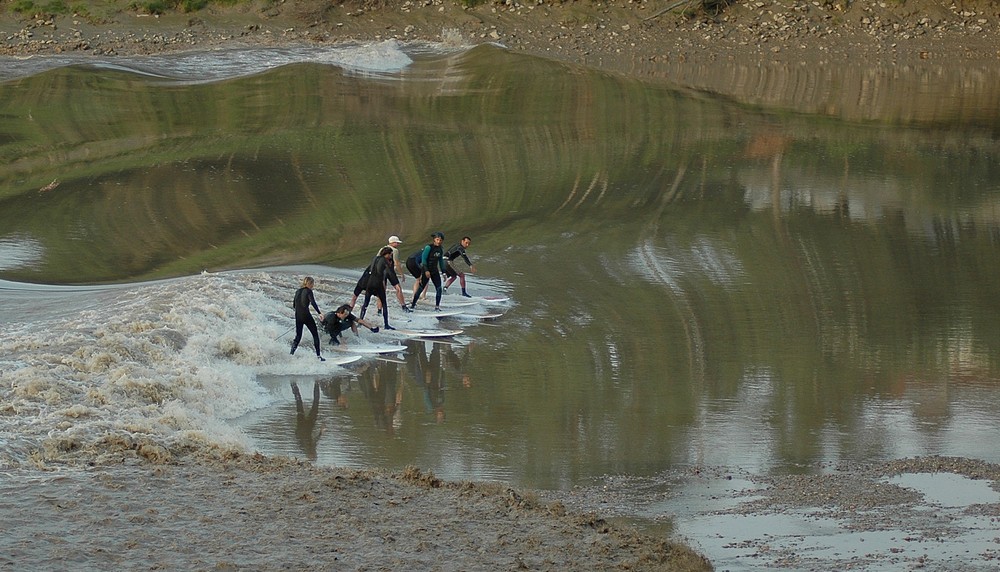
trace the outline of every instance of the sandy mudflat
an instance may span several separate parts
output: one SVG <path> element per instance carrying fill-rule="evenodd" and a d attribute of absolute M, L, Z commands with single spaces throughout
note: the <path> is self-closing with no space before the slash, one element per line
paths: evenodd
<path fill-rule="evenodd" d="M 682 546 L 615 528 L 592 514 L 567 514 L 559 503 L 546 503 L 498 484 L 445 483 L 414 469 L 401 476 L 315 467 L 300 462 L 229 454 L 226 459 L 199 457 L 176 463 L 151 462 L 126 456 L 123 463 L 82 469 L 14 470 L 0 474 L 0 568 L 14 570 L 496 570 L 708 570 L 706 562 Z"/>

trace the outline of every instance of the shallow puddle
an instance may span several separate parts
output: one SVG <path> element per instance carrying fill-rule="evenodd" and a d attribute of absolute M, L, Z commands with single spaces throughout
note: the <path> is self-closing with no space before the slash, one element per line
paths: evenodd
<path fill-rule="evenodd" d="M 974 504 L 1000 503 L 1000 494 L 990 486 L 991 482 L 984 480 L 974 480 L 962 475 L 950 473 L 909 473 L 890 478 L 886 482 L 915 490 L 924 496 L 927 503 L 946 508 L 964 508 Z"/>
<path fill-rule="evenodd" d="M 805 570 L 838 570 L 851 569 L 884 572 L 903 570 L 957 571 L 994 569 L 1000 559 L 1000 506 L 1000 494 L 991 488 L 991 481 L 974 479 L 951 473 L 907 473 L 881 481 L 916 491 L 923 496 L 918 503 L 897 504 L 893 502 L 871 508 L 856 508 L 840 506 L 773 506 L 747 511 L 742 505 L 761 498 L 765 492 L 748 481 L 725 479 L 684 483 L 669 499 L 650 507 L 645 517 L 674 515 L 674 532 L 709 558 L 720 572 L 752 571 L 770 569 Z"/>

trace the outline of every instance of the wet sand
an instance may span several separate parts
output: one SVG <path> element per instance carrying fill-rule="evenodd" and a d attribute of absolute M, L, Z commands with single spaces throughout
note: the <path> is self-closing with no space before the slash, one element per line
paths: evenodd
<path fill-rule="evenodd" d="M 544 503 L 532 494 L 519 492 L 500 484 L 446 483 L 412 468 L 401 475 L 316 467 L 295 461 L 229 453 L 213 458 L 198 454 L 180 461 L 124 456 L 121 463 L 86 468 L 52 467 L 47 471 L 20 469 L 0 473 L 0 568 L 12 570 L 442 570 L 483 571 L 506 570 L 707 570 L 707 562 L 681 545 L 612 526 L 593 513 L 568 513 L 559 502 Z"/>
<path fill-rule="evenodd" d="M 640 514 L 652 520 L 672 523 L 674 536 L 709 554 L 717 570 L 750 571 L 777 569 L 802 571 L 864 570 L 869 572 L 907 570 L 946 572 L 992 570 L 1000 566 L 1000 534 L 996 531 L 1000 515 L 1000 465 L 969 458 L 931 456 L 865 464 L 835 464 L 811 467 L 804 475 L 761 475 L 735 469 L 699 467 L 646 479 L 618 476 L 559 495 L 560 501 L 571 510 L 598 510 L 607 518 Z"/>

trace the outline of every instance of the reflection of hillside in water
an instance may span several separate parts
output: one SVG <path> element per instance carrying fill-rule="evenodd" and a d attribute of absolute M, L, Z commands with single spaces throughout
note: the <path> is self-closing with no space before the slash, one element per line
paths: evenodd
<path fill-rule="evenodd" d="M 1000 70 L 994 65 L 943 65 L 928 63 L 908 65 L 870 65 L 829 62 L 818 65 L 796 63 L 755 61 L 745 64 L 730 61 L 701 65 L 679 62 L 658 62 L 650 74 L 673 85 L 718 95 L 744 104 L 813 115 L 828 116 L 851 121 L 871 121 L 899 125 L 960 126 L 995 131 L 1000 119 Z"/>
<path fill-rule="evenodd" d="M 938 102 L 937 112 L 910 118 L 919 125 L 953 116 L 952 130 L 886 126 L 902 119 L 890 109 L 876 124 L 844 124 L 804 116 L 780 117 L 655 86 L 482 47 L 467 53 L 427 59 L 395 78 L 356 78 L 329 66 L 303 63 L 218 83 L 169 85 L 115 71 L 74 68 L 56 70 L 0 86 L 0 98 L 10 112 L 0 156 L 8 160 L 0 168 L 3 240 L 25 240 L 46 252 L 43 263 L 20 267 L 9 277 L 45 281 L 89 281 L 183 274 L 203 269 L 343 259 L 367 251 L 390 231 L 410 235 L 459 226 L 477 234 L 556 217 L 572 217 L 586 229 L 588 209 L 599 209 L 603 222 L 628 224 L 696 200 L 710 207 L 767 208 L 778 218 L 806 208 L 860 219 L 901 212 L 909 225 L 924 229 L 932 219 L 949 220 L 954 207 L 994 226 L 990 181 L 997 143 L 964 121 L 998 111 L 996 106 L 968 109 L 962 104 L 990 97 Z M 873 83 L 871 99 L 882 101 L 903 80 Z M 730 76 L 733 85 L 774 85 L 776 98 L 786 89 L 782 81 L 746 81 Z M 527 225 L 525 240 L 546 242 L 546 227 Z M 858 95 L 849 90 L 827 96 L 847 101 Z M 55 180 L 60 184 L 49 192 L 38 191 Z M 844 81 L 869 85 L 850 75 Z"/>

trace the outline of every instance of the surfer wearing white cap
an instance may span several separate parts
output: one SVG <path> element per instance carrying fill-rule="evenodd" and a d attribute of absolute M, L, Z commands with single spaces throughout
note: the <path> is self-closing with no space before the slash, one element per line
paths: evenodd
<path fill-rule="evenodd" d="M 397 235 L 391 235 L 387 241 L 387 246 L 393 250 L 394 269 L 401 283 L 405 283 L 405 273 L 400 259 L 398 247 L 402 242 Z"/>

